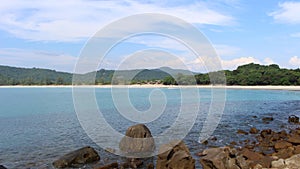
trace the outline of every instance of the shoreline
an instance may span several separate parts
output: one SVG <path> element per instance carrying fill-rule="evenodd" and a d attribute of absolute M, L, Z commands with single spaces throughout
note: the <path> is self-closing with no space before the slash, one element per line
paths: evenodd
<path fill-rule="evenodd" d="M 300 91 L 300 86 L 240 86 L 236 85 L 234 86 L 208 85 L 193 85 L 187 86 L 167 85 L 149 85 L 145 84 L 147 85 L 84 85 L 80 86 L 66 85 L 26 85 L 6 86 L 0 86 L 0 88 L 67 88 L 80 87 L 85 88 L 89 87 L 94 88 L 167 88 L 171 89 L 182 88 L 189 88 L 210 89 L 208 88 L 216 89 L 220 88 L 221 89 L 238 89 L 257 90 L 283 90 Z"/>

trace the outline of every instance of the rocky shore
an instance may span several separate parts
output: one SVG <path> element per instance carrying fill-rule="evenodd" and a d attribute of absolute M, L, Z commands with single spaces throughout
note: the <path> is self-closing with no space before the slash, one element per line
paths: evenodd
<path fill-rule="evenodd" d="M 223 147 L 210 147 L 197 153 L 198 159 L 193 158 L 188 148 L 183 141 L 173 141 L 159 147 L 159 155 L 154 158 L 124 158 L 122 162 L 118 161 L 108 163 L 103 160 L 95 149 L 89 146 L 70 152 L 55 160 L 52 164 L 54 168 L 86 168 L 86 163 L 90 168 L 97 169 L 123 169 L 127 168 L 166 169 L 196 169 L 196 163 L 200 163 L 203 169 L 261 169 L 265 168 L 274 169 L 300 169 L 300 136 L 299 117 L 295 116 L 289 116 L 288 121 L 293 127 L 288 129 L 286 128 L 279 131 L 274 131 L 270 129 L 259 130 L 253 126 L 247 131 L 238 129 L 236 133 L 242 137 L 243 135 L 251 136 L 244 139 L 234 141 Z M 136 153 L 152 153 L 156 146 L 149 129 L 143 124 L 138 124 L 128 128 L 124 137 L 121 141 L 119 145 L 120 150 L 125 154 Z M 216 141 L 222 138 L 213 137 L 201 143 L 205 144 Z M 266 124 L 274 120 L 273 117 L 266 117 L 261 120 Z M 138 141 L 131 138 L 145 138 Z M 0 165 L 0 169 L 6 169 L 5 166 Z M 107 150 L 111 152 L 112 150 Z"/>
<path fill-rule="evenodd" d="M 237 145 L 236 142 L 229 146 L 216 148 L 210 148 L 205 150 L 199 154 L 200 158 L 200 162 L 204 169 L 251 169 L 249 168 L 257 169 L 268 168 L 287 169 L 300 169 L 300 127 L 287 133 L 285 130 L 277 132 L 273 131 L 270 129 L 262 130 L 259 134 L 255 134 L 256 141 L 252 141 L 247 140 L 243 141 L 241 145 Z"/>

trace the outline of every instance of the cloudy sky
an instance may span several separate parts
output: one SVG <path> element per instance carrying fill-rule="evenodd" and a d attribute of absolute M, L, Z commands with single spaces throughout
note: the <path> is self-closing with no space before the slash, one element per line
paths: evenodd
<path fill-rule="evenodd" d="M 208 40 L 215 49 L 219 56 L 224 69 L 233 69 L 240 65 L 253 62 L 263 64 L 277 64 L 285 68 L 300 68 L 300 1 L 254 0 L 217 0 L 212 2 L 208 0 L 168 1 L 163 0 L 157 1 L 147 0 L 143 1 L 127 0 L 122 1 L 112 0 L 96 0 L 34 1 L 12 0 L 0 4 L 0 65 L 6 65 L 22 67 L 34 67 L 56 69 L 56 70 L 72 72 L 82 49 L 90 37 L 107 25 L 122 18 L 135 14 L 150 13 L 158 13 L 172 15 L 194 25 Z M 134 65 L 143 66 L 142 62 L 146 63 L 148 68 L 152 68 L 146 58 L 151 61 L 155 60 L 152 67 L 167 66 L 176 67 L 177 59 L 187 61 L 187 68 L 196 71 L 201 71 L 199 58 L 191 59 L 191 52 L 176 40 L 155 35 L 150 35 L 130 38 L 119 44 L 107 55 L 107 59 L 101 63 L 102 68 L 116 69 L 121 60 L 125 59 L 133 53 L 135 57 Z M 178 56 L 177 58 L 164 56 L 171 59 L 162 59 L 166 51 Z M 140 52 L 149 48 L 158 50 L 154 52 Z M 159 59 L 163 60 L 164 64 L 160 65 Z M 136 26 L 143 26 L 142 22 Z M 140 63 L 137 58 L 142 58 Z M 142 53 L 139 57 L 136 53 Z"/>

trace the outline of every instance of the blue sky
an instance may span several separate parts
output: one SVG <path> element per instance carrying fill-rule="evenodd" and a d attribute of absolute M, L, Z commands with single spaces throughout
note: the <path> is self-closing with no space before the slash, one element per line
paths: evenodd
<path fill-rule="evenodd" d="M 121 18 L 135 14 L 154 12 L 176 16 L 196 26 L 207 38 L 215 48 L 220 58 L 224 69 L 233 69 L 240 65 L 253 62 L 263 64 L 277 64 L 285 68 L 300 68 L 300 1 L 253 0 L 249 1 L 243 0 L 235 0 L 197 1 L 193 0 L 187 1 L 136 1 L 132 0 L 118 1 L 75 0 L 57 1 L 29 1 L 15 0 L 0 4 L 0 65 L 6 65 L 22 67 L 40 67 L 72 72 L 82 49 L 89 38 L 106 25 Z M 165 37 L 145 36 L 130 39 L 119 45 L 108 55 L 103 68 L 115 69 L 122 60 L 132 53 L 149 48 L 156 48 L 166 51 L 172 51 L 180 57 L 188 57 L 189 53 L 178 43 Z M 198 60 L 190 60 L 188 68 L 194 71 L 201 71 Z M 162 66 L 154 63 L 153 67 Z M 169 63 L 172 68 L 177 66 Z"/>

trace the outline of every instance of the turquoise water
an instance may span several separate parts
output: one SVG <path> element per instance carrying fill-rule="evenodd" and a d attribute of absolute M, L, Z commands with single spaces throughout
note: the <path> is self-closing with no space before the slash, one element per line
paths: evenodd
<path fill-rule="evenodd" d="M 94 143 L 85 133 L 81 127 L 77 118 L 74 108 L 71 88 L 0 88 L 0 164 L 4 165 L 10 168 L 51 168 L 51 162 L 58 157 L 67 152 L 87 145 L 91 145 L 99 151 L 102 158 L 111 161 L 122 160 L 122 158 L 106 153 Z M 283 124 L 287 126 L 287 117 L 292 114 L 300 115 L 300 91 L 270 90 L 239 90 L 231 89 L 227 91 L 225 110 L 220 123 L 214 134 L 219 139 L 210 145 L 225 145 L 234 140 L 240 139 L 235 133 L 237 128 L 247 130 L 251 127 L 281 129 Z M 159 134 L 172 125 L 178 113 L 180 106 L 180 89 L 173 89 L 161 88 L 167 99 L 166 109 L 161 117 L 147 125 L 154 135 Z M 110 92 L 110 89 L 100 88 L 95 90 L 98 105 L 107 121 L 118 131 L 124 133 L 128 127 L 134 123 L 122 117 L 114 106 Z M 199 89 L 201 99 L 199 115 L 194 126 L 184 140 L 189 147 L 193 155 L 206 147 L 198 143 L 199 133 L 202 127 L 204 119 L 203 115 L 208 112 L 211 96 L 211 89 Z M 147 110 L 151 105 L 148 99 L 150 92 L 157 89 L 148 88 L 144 89 L 138 88 L 130 89 L 130 96 L 132 104 L 139 110 Z M 275 120 L 268 124 L 262 124 L 261 118 L 266 116 L 273 116 Z M 198 100 L 190 100 L 189 104 L 193 104 Z M 252 118 L 256 116 L 259 118 Z"/>

